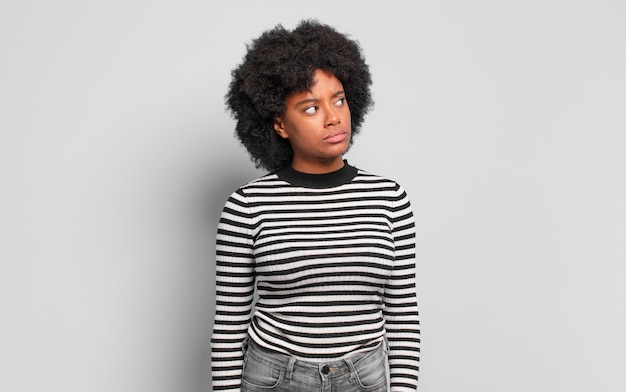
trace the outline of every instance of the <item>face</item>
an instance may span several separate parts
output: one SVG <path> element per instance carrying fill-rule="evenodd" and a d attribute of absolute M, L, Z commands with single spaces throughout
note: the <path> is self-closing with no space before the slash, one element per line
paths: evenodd
<path fill-rule="evenodd" d="M 345 96 L 342 83 L 334 76 L 319 69 L 313 76 L 314 85 L 308 91 L 293 93 L 286 98 L 286 109 L 284 113 L 277 117 L 274 126 L 275 131 L 282 137 L 288 140 L 293 150 L 293 156 L 292 167 L 296 170 L 307 173 L 325 173 L 337 170 L 344 166 L 343 155 L 348 148 L 351 135 L 351 124 L 350 111 Z"/>

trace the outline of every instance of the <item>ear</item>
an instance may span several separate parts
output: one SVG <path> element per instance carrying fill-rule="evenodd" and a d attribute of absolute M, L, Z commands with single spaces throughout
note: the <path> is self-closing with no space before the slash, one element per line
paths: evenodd
<path fill-rule="evenodd" d="M 288 136 L 288 135 L 285 129 L 284 123 L 282 119 L 280 117 L 276 117 L 275 121 L 274 122 L 274 129 L 278 135 L 287 140 Z"/>

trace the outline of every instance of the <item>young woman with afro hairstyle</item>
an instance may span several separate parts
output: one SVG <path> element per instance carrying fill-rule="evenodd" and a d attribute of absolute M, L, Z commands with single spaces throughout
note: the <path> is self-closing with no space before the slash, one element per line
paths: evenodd
<path fill-rule="evenodd" d="M 236 122 L 236 134 L 257 167 L 265 168 L 270 173 L 237 189 L 226 202 L 218 226 L 216 248 L 216 311 L 212 341 L 213 391 L 415 391 L 419 369 L 420 333 L 415 287 L 415 227 L 409 197 L 397 182 L 356 168 L 342 158 L 372 105 L 370 72 L 357 42 L 329 26 L 307 19 L 290 31 L 278 25 L 251 42 L 242 63 L 233 70 L 226 102 Z"/>

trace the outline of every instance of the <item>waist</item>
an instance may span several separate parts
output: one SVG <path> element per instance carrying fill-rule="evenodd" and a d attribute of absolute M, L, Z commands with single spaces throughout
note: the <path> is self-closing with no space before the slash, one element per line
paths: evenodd
<path fill-rule="evenodd" d="M 379 358 L 382 362 L 386 354 L 386 344 L 383 340 L 376 346 L 368 350 L 348 355 L 339 359 L 322 362 L 314 362 L 297 359 L 293 356 L 268 349 L 259 345 L 251 339 L 249 339 L 245 351 L 245 355 L 253 356 L 256 360 L 269 366 L 279 369 L 286 369 L 288 373 L 298 374 L 303 376 L 329 378 L 340 376 L 350 373 L 360 362 L 367 362 Z"/>
<path fill-rule="evenodd" d="M 277 347 L 274 351 L 295 357 L 299 360 L 316 363 L 344 358 L 350 355 L 368 351 L 375 348 L 385 337 L 385 321 L 380 311 L 374 311 L 357 317 L 353 315 L 345 316 L 334 314 L 327 317 L 308 318 L 306 326 L 302 324 L 302 316 L 298 317 L 256 309 L 249 327 L 248 332 L 250 339 L 259 345 L 270 349 L 274 348 L 273 341 L 278 341 L 281 348 Z M 333 330 L 329 326 L 335 324 L 342 325 L 341 330 Z M 347 335 L 342 339 L 338 338 L 340 333 Z"/>

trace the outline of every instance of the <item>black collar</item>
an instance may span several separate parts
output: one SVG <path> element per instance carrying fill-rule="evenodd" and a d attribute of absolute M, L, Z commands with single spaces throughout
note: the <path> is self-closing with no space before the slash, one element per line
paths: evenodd
<path fill-rule="evenodd" d="M 338 170 L 333 172 L 320 174 L 312 174 L 304 173 L 294 170 L 290 165 L 277 171 L 276 174 L 279 178 L 295 186 L 300 186 L 310 188 L 330 188 L 349 183 L 357 175 L 357 168 L 350 166 L 346 160 L 344 160 L 344 166 Z"/>

